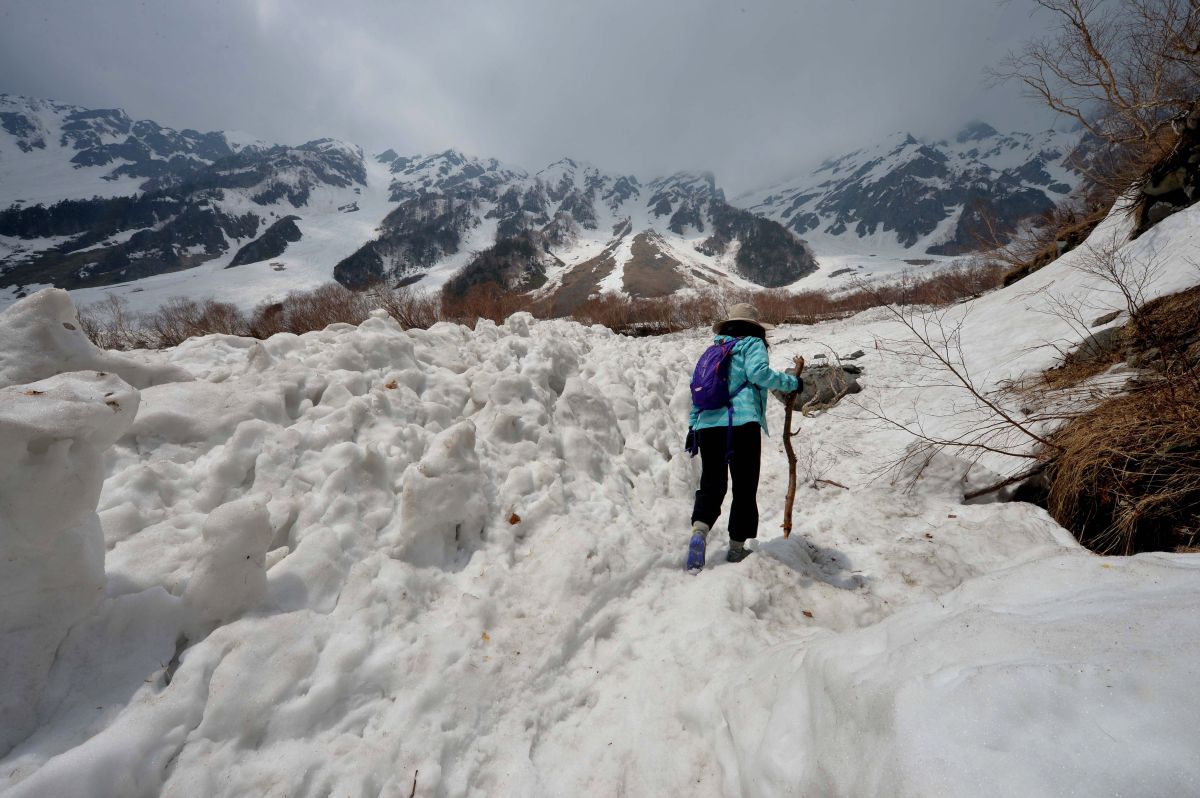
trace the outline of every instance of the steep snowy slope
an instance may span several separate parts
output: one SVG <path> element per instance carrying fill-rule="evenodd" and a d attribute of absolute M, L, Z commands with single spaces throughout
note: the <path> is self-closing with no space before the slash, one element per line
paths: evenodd
<path fill-rule="evenodd" d="M 864 348 L 862 401 L 804 421 L 798 442 L 809 473 L 799 491 L 797 532 L 786 541 L 777 533 L 786 476 L 777 436 L 765 444 L 758 553 L 736 566 L 721 563 L 723 525 L 714 534 L 714 566 L 694 578 L 682 572 L 683 543 L 698 464 L 681 453 L 689 367 L 708 339 L 704 331 L 638 340 L 560 320 L 402 331 L 386 317 L 263 342 L 219 336 L 114 359 L 88 348 L 64 293 L 47 291 L 0 315 L 1 351 L 37 354 L 0 361 L 0 586 L 0 699 L 21 713 L 22 729 L 0 740 L 0 788 L 8 796 L 277 795 L 923 795 L 1193 794 L 1199 781 L 1196 678 L 1200 652 L 1198 555 L 1098 558 L 1084 551 L 1040 509 L 1020 503 L 962 504 L 962 494 L 1006 470 L 941 456 L 911 486 L 879 478 L 880 470 L 909 440 L 864 412 L 873 402 L 944 425 L 962 396 L 943 382 L 912 391 L 912 364 L 872 345 L 902 332 L 885 313 L 773 333 L 772 359 Z M 961 306 L 966 361 L 987 387 L 1044 366 L 1053 355 L 1030 344 L 1071 337 L 1071 325 L 1044 311 L 1058 290 L 1108 307 L 1118 300 L 1065 257 L 1012 287 Z M 1177 213 L 1124 249 L 1131 258 L 1161 257 L 1151 296 L 1195 283 L 1200 209 Z M 1113 219 L 1096 236 L 1120 235 L 1123 222 Z M 62 603 L 46 604 L 49 586 L 62 586 Z M 771 402 L 772 428 L 781 429 L 780 406 Z M 810 482 L 818 475 L 851 489 Z"/>

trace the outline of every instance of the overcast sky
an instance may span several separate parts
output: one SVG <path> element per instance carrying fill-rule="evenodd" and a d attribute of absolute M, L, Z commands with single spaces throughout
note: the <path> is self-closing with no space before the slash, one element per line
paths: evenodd
<path fill-rule="evenodd" d="M 608 169 L 650 176 L 680 169 L 710 169 L 731 193 L 768 182 L 798 168 L 904 129 L 920 136 L 947 137 L 968 120 L 981 117 L 1000 129 L 1043 129 L 1056 121 L 1013 87 L 989 88 L 983 72 L 1045 22 L 1030 13 L 1030 0 L 609 0 L 194 0 L 0 0 L 0 92 L 46 97 L 93 107 L 117 107 L 172 127 L 242 130 L 271 141 L 297 143 L 324 135 L 348 139 L 375 153 L 389 146 L 405 154 L 455 148 L 534 170 L 566 154 Z"/>

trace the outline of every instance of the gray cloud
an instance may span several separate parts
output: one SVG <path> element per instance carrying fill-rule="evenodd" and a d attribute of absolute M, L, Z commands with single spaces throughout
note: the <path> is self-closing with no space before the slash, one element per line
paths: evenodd
<path fill-rule="evenodd" d="M 174 127 L 244 130 L 271 141 L 297 142 L 321 136 L 345 137 L 375 151 L 388 147 L 411 152 L 456 148 L 535 169 L 565 154 L 606 168 L 649 175 L 681 169 L 709 168 L 732 191 L 768 182 L 786 172 L 900 130 L 943 137 L 971 118 L 984 118 L 1000 129 L 1037 129 L 1055 121 L 1012 87 L 988 88 L 982 71 L 1038 27 L 1025 0 L 730 0 L 577 2 L 565 0 L 346 0 L 196 0 L 8 0 L 0 6 L 0 91 L 49 97 L 91 106 L 115 106 Z"/>

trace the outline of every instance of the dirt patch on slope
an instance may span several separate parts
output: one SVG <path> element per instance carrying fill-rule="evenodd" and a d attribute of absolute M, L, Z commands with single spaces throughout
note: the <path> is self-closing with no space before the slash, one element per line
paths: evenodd
<path fill-rule="evenodd" d="M 623 288 L 631 297 L 648 298 L 667 296 L 688 285 L 679 269 L 682 265 L 678 260 L 664 252 L 656 236 L 644 232 L 638 234 L 633 240 L 631 246 L 631 259 L 624 264 L 623 279 Z"/>
<path fill-rule="evenodd" d="M 551 315 L 558 317 L 570 315 L 590 298 L 598 289 L 600 282 L 612 273 L 617 265 L 613 256 L 618 246 L 631 231 L 632 225 L 626 220 L 615 227 L 613 232 L 616 236 L 600 254 L 574 267 L 564 277 L 561 284 L 551 298 Z"/>

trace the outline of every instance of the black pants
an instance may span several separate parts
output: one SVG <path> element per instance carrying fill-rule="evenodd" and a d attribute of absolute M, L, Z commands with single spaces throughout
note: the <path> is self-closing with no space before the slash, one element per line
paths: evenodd
<path fill-rule="evenodd" d="M 758 513 L 756 498 L 760 470 L 761 428 L 757 423 L 752 422 L 732 428 L 732 459 L 726 464 L 728 427 L 705 428 L 697 431 L 702 467 L 700 487 L 696 494 L 692 520 L 706 523 L 711 529 L 719 516 L 727 489 L 728 475 L 732 475 L 732 498 L 728 526 L 730 540 L 743 541 L 757 537 Z"/>

